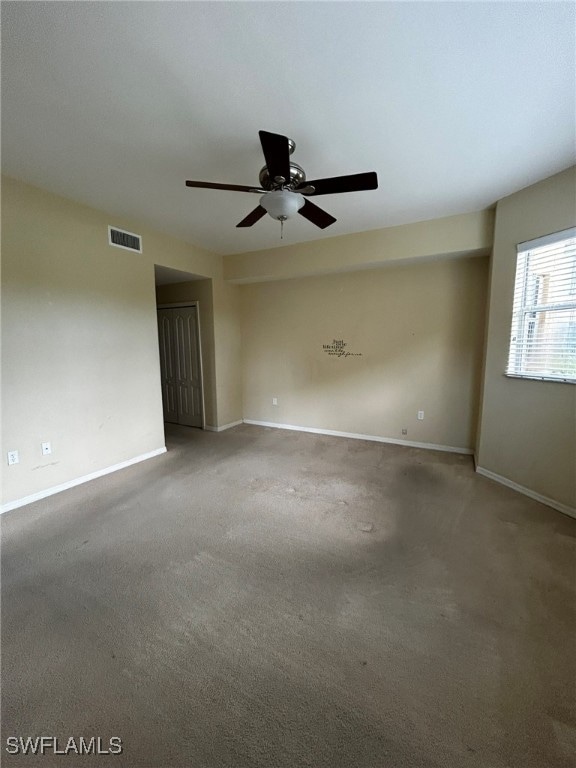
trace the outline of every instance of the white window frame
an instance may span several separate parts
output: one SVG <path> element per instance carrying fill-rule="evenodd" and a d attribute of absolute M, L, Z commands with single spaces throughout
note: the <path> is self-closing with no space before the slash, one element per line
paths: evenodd
<path fill-rule="evenodd" d="M 541 278 L 530 273 L 530 260 L 533 253 L 539 249 L 572 240 L 566 247 L 576 251 L 576 226 L 568 229 L 529 241 L 517 245 L 517 254 L 512 321 L 511 326 L 508 362 L 505 375 L 513 378 L 532 379 L 576 384 L 576 368 L 574 373 L 565 369 L 556 372 L 543 367 L 536 370 L 527 363 L 530 349 L 529 342 L 530 329 L 536 327 L 536 318 L 543 312 L 554 319 L 554 313 L 573 309 L 576 314 L 576 293 L 571 287 L 576 279 L 576 274 L 571 276 L 572 283 L 568 287 L 566 298 L 548 304 L 543 300 Z"/>

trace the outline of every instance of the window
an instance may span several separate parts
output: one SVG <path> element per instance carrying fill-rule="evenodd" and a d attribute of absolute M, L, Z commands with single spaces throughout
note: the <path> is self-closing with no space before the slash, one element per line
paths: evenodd
<path fill-rule="evenodd" d="M 576 383 L 576 227 L 571 229 L 517 245 L 517 261 L 509 358 L 506 373 L 511 376 Z"/>

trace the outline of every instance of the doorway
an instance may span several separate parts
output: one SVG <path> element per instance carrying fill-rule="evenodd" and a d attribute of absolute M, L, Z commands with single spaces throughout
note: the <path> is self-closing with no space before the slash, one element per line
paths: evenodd
<path fill-rule="evenodd" d="M 196 302 L 183 305 L 160 305 L 157 310 L 158 320 L 161 383 L 164 418 L 165 422 L 200 428 L 204 427 L 203 389 L 198 306 Z"/>

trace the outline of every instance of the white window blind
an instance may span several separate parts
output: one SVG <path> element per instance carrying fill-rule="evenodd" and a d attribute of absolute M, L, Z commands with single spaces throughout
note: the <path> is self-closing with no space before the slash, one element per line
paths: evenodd
<path fill-rule="evenodd" d="M 512 324 L 507 375 L 576 383 L 576 227 L 571 229 L 518 245 Z"/>

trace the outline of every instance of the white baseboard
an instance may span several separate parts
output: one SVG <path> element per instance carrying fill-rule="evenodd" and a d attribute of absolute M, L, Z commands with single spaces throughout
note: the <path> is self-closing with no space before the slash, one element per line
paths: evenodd
<path fill-rule="evenodd" d="M 504 477 L 482 467 L 477 465 L 476 470 L 477 473 L 514 490 L 530 498 L 555 509 L 571 517 L 576 518 L 576 509 L 535 492 Z"/>
<path fill-rule="evenodd" d="M 204 429 L 208 431 L 215 432 L 221 432 L 231 428 L 239 425 L 243 423 L 242 419 L 220 426 L 215 426 L 205 425 Z"/>
<path fill-rule="evenodd" d="M 317 434 L 386 443 L 412 447 L 471 455 L 474 453 L 473 449 L 435 444 L 410 441 L 371 435 L 353 433 L 290 425 L 246 419 L 244 419 L 244 423 L 260 426 L 307 432 Z"/>
<path fill-rule="evenodd" d="M 167 451 L 166 446 L 103 469 L 36 493 L 4 504 L 0 508 L 0 514 L 32 503 L 89 481 L 114 472 L 140 462 L 162 454 Z"/>

